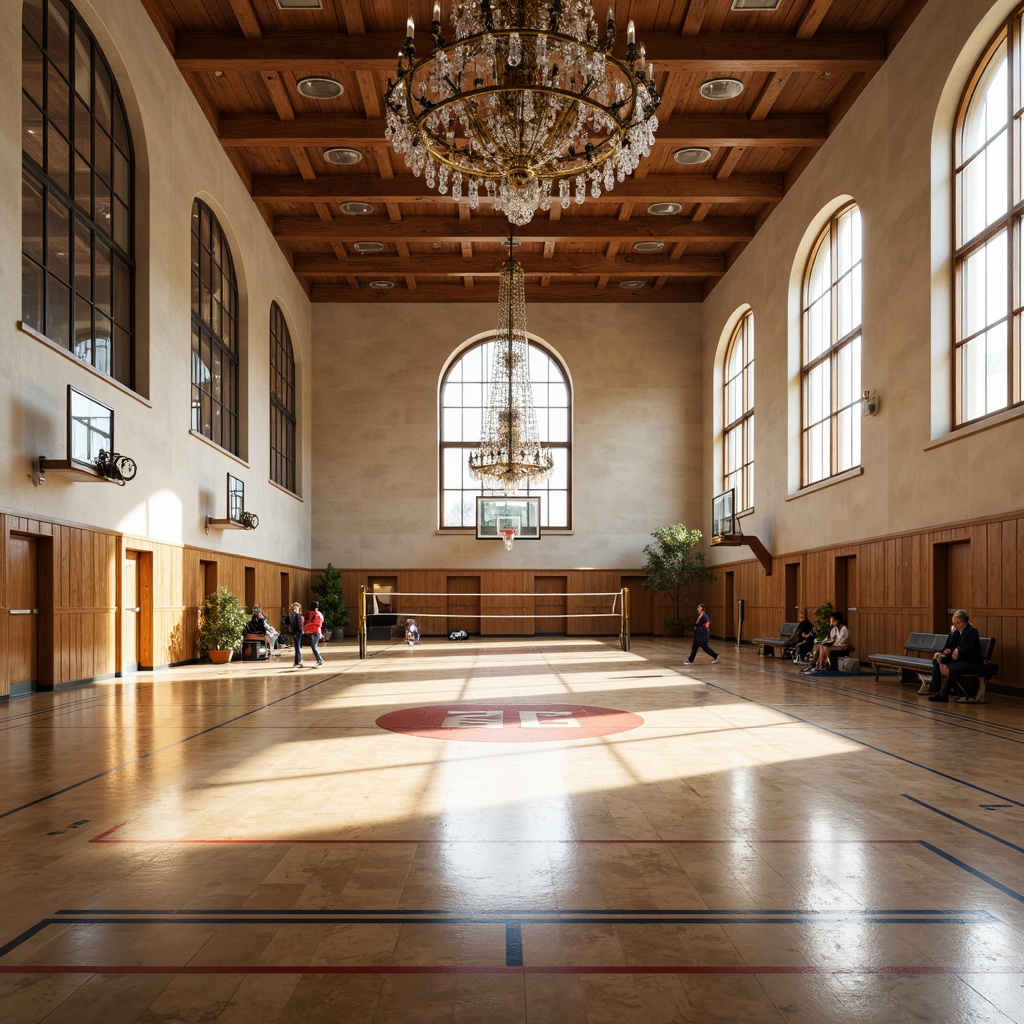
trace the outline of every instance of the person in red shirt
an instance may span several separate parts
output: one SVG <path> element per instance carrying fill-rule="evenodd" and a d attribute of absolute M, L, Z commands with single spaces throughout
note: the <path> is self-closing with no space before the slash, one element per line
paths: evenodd
<path fill-rule="evenodd" d="M 324 621 L 323 615 L 319 610 L 318 602 L 313 601 L 310 605 L 303 626 L 303 636 L 308 639 L 309 646 L 316 659 L 317 666 L 322 666 L 324 661 L 318 649 L 318 643 L 321 636 L 321 631 Z M 301 653 L 297 663 L 301 664 Z"/>

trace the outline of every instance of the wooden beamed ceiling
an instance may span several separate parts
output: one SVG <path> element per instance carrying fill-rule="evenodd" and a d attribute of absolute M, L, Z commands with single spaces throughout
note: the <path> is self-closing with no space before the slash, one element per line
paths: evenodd
<path fill-rule="evenodd" d="M 538 213 L 530 224 L 515 230 L 530 302 L 699 301 L 713 288 L 810 161 L 916 17 L 927 0 L 780 0 L 775 11 L 731 11 L 731 0 L 633 0 L 628 9 L 664 96 L 654 148 L 633 175 L 599 197 Z M 496 301 L 498 269 L 507 252 L 508 223 L 482 198 L 477 209 L 430 189 L 409 171 L 385 138 L 382 97 L 404 39 L 406 16 L 416 19 L 418 57 L 433 49 L 427 33 L 433 0 L 381 4 L 372 0 L 322 0 L 320 10 L 283 10 L 272 0 L 141 0 L 294 271 L 315 302 L 395 302 Z M 305 76 L 332 76 L 345 90 L 335 101 L 313 101 L 297 93 L 296 82 Z M 740 78 L 745 88 L 739 97 L 719 104 L 700 97 L 700 84 L 712 77 Z M 352 168 L 333 165 L 322 154 L 332 146 L 357 149 L 363 160 Z M 687 146 L 707 148 L 712 157 L 700 166 L 679 165 L 672 153 Z M 341 204 L 367 204 L 367 216 L 346 216 Z M 654 216 L 650 206 L 677 203 L 674 215 Z M 448 5 L 442 0 L 442 22 L 447 27 Z"/>

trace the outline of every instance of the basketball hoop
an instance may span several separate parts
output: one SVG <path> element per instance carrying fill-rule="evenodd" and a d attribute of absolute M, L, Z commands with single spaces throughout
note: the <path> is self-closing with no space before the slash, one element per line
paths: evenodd
<path fill-rule="evenodd" d="M 500 530 L 503 540 L 504 545 L 506 550 L 512 550 L 516 531 L 514 527 L 507 527 Z"/>

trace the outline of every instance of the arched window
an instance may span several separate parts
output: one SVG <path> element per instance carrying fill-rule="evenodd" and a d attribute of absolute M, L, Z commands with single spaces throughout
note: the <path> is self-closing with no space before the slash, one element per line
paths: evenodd
<path fill-rule="evenodd" d="M 1020 342 L 1022 290 L 1018 279 L 1024 262 L 1021 258 L 1021 223 L 1024 200 L 1020 111 L 1012 98 L 1021 94 L 1021 9 L 1017 10 L 990 46 L 975 72 L 960 108 L 956 132 L 954 295 L 956 307 L 953 367 L 955 425 L 963 425 L 1022 402 L 1022 366 Z"/>
<path fill-rule="evenodd" d="M 22 322 L 110 377 L 134 387 L 134 297 L 133 214 L 134 161 L 132 142 L 121 97 L 106 59 L 74 7 L 63 0 L 28 0 L 23 4 L 22 69 L 23 217 Z"/>
<path fill-rule="evenodd" d="M 485 488 L 468 473 L 468 457 L 471 450 L 479 446 L 493 358 L 494 339 L 471 345 L 449 367 L 440 387 L 440 524 L 443 529 L 475 526 L 475 496 L 499 493 Z M 525 493 L 541 496 L 541 527 L 546 528 L 569 528 L 571 523 L 571 395 L 566 373 L 554 356 L 534 341 L 529 342 L 529 372 L 540 439 L 553 453 L 554 467 L 550 477 L 539 486 L 531 486 Z"/>
<path fill-rule="evenodd" d="M 802 426 L 803 482 L 805 486 L 858 467 L 861 459 L 861 345 L 862 231 L 860 210 L 851 203 L 832 216 L 814 246 L 805 278 L 802 307 Z"/>
<path fill-rule="evenodd" d="M 742 318 L 734 331 L 725 360 L 724 377 L 724 490 L 733 489 L 735 497 L 735 511 L 741 511 L 754 507 L 754 315 L 748 311 Z"/>
<path fill-rule="evenodd" d="M 210 208 L 197 197 L 192 208 L 191 266 L 192 270 L 192 365 L 191 428 L 234 454 L 238 454 L 238 292 L 232 256 L 221 226 Z"/>
<path fill-rule="evenodd" d="M 296 492 L 296 468 L 295 359 L 290 333 L 283 313 L 276 302 L 271 305 L 270 318 L 270 448 L 271 480 L 292 492 Z"/>

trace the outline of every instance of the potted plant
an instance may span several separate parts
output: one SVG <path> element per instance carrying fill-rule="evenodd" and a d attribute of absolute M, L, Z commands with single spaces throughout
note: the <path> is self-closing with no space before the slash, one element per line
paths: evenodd
<path fill-rule="evenodd" d="M 823 641 L 828 637 L 831 627 L 830 618 L 834 610 L 834 608 L 831 602 L 826 602 L 817 608 L 814 613 L 815 638 L 819 641 Z"/>
<path fill-rule="evenodd" d="M 697 529 L 689 529 L 682 524 L 657 528 L 651 535 L 655 543 L 644 546 L 646 579 L 643 585 L 648 589 L 668 596 L 673 608 L 673 615 L 662 619 L 667 635 L 681 635 L 685 621 L 682 616 L 682 604 L 695 585 L 714 581 L 716 577 L 704 564 L 704 553 L 695 550 L 703 534 Z"/>
<path fill-rule="evenodd" d="M 343 598 L 343 589 L 341 583 L 341 573 L 330 562 L 316 579 L 312 586 L 313 598 L 319 603 L 319 609 L 324 617 L 324 636 L 333 634 L 336 638 L 344 637 L 344 627 L 350 623 L 350 612 Z"/>
<path fill-rule="evenodd" d="M 206 598 L 199 611 L 200 616 L 199 639 L 201 653 L 207 656 L 213 663 L 225 663 L 231 660 L 234 650 L 240 645 L 248 618 L 246 611 L 238 599 L 226 587 L 220 587 Z"/>

